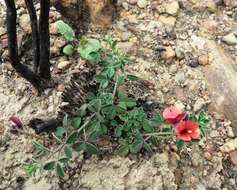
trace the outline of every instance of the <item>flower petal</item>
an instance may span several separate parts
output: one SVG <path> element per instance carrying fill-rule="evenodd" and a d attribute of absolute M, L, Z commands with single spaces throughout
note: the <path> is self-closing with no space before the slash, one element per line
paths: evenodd
<path fill-rule="evenodd" d="M 163 111 L 163 117 L 167 122 L 175 124 L 174 123 L 180 122 L 179 121 L 184 118 L 185 113 L 178 109 L 174 106 L 171 106 L 167 108 Z"/>
<path fill-rule="evenodd" d="M 191 138 L 195 139 L 199 139 L 200 138 L 200 134 L 196 132 L 192 132 L 194 133 L 188 134 L 192 137 Z"/>
<path fill-rule="evenodd" d="M 191 139 L 190 134 L 186 133 L 179 135 L 175 138 L 180 139 L 184 141 L 189 141 L 187 142 L 191 141 Z"/>
<path fill-rule="evenodd" d="M 188 120 L 190 121 L 186 121 L 186 129 L 192 131 L 196 131 L 198 128 L 197 123 L 194 121 Z"/>
<path fill-rule="evenodd" d="M 178 133 L 182 133 L 186 128 L 186 122 L 184 121 L 182 121 L 179 123 L 178 124 L 175 128 L 175 132 Z"/>

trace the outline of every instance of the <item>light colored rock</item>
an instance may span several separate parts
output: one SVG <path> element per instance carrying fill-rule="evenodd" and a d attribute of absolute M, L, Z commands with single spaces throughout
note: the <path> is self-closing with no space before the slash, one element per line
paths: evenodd
<path fill-rule="evenodd" d="M 237 138 L 234 139 L 229 141 L 222 146 L 220 148 L 221 152 L 226 153 L 228 153 L 237 149 Z"/>
<path fill-rule="evenodd" d="M 132 42 L 119 42 L 118 44 L 118 48 L 122 50 L 121 51 L 125 54 L 130 55 L 136 55 L 137 51 L 137 47 L 136 43 Z"/>
<path fill-rule="evenodd" d="M 182 71 L 178 72 L 175 76 L 175 82 L 179 84 L 183 84 L 185 81 L 185 76 L 183 72 Z"/>
<path fill-rule="evenodd" d="M 168 2 L 165 9 L 167 14 L 168 13 L 170 15 L 174 16 L 178 16 L 177 15 L 179 11 L 179 4 L 176 0 L 174 1 L 173 1 L 169 3 Z"/>
<path fill-rule="evenodd" d="M 228 137 L 233 138 L 235 136 L 233 130 L 231 126 L 227 126 L 227 129 L 226 127 Z"/>
<path fill-rule="evenodd" d="M 222 38 L 222 41 L 229 45 L 236 45 L 237 44 L 237 40 L 236 36 L 232 33 L 230 33 L 228 34 Z"/>
<path fill-rule="evenodd" d="M 198 98 L 200 99 L 197 99 L 193 107 L 194 112 L 198 112 L 199 111 L 203 108 L 206 103 L 205 102 L 202 98 Z"/>
<path fill-rule="evenodd" d="M 59 61 L 58 68 L 58 69 L 65 70 L 69 68 L 71 64 L 69 61 L 61 61 L 60 63 Z"/>
<path fill-rule="evenodd" d="M 147 7 L 148 1 L 146 0 L 138 0 L 137 3 L 137 4 L 139 8 L 143 8 Z"/>
<path fill-rule="evenodd" d="M 24 14 L 20 16 L 20 21 L 19 19 L 20 25 L 24 32 L 25 31 L 27 33 L 31 33 L 31 28 L 29 15 L 28 14 Z"/>
<path fill-rule="evenodd" d="M 164 59 L 169 61 L 173 59 L 175 56 L 176 55 L 175 52 L 171 46 L 167 46 L 163 48 L 165 48 L 165 50 L 162 55 L 162 56 Z"/>
<path fill-rule="evenodd" d="M 137 0 L 129 0 L 128 2 L 130 3 L 128 4 L 135 5 L 137 4 Z"/>
<path fill-rule="evenodd" d="M 230 153 L 230 156 L 232 163 L 237 165 L 237 151 L 234 151 Z"/>
<path fill-rule="evenodd" d="M 209 58 L 208 54 L 205 54 L 198 57 L 198 63 L 201 65 L 205 65 L 209 64 Z"/>
<path fill-rule="evenodd" d="M 233 8 L 237 7 L 237 0 L 224 0 L 225 5 L 229 7 Z"/>
<path fill-rule="evenodd" d="M 206 3 L 206 5 L 208 9 L 208 11 L 212 12 L 210 13 L 215 13 L 217 11 L 217 7 L 215 2 L 212 0 L 208 0 Z"/>
<path fill-rule="evenodd" d="M 176 18 L 172 16 L 166 16 L 162 15 L 159 17 L 159 21 L 165 25 L 167 25 L 173 27 L 174 26 L 176 22 Z"/>

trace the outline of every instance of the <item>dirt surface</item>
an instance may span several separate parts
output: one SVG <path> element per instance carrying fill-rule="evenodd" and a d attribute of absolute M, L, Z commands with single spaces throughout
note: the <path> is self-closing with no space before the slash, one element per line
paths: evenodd
<path fill-rule="evenodd" d="M 146 157 L 140 155 L 122 158 L 115 155 L 100 157 L 94 156 L 82 162 L 82 155 L 78 155 L 78 162 L 64 179 L 58 179 L 54 173 L 44 173 L 33 178 L 27 177 L 22 168 L 22 164 L 31 158 L 34 150 L 30 138 L 9 136 L 1 133 L 8 122 L 8 118 L 13 115 L 17 115 L 26 123 L 34 117 L 48 117 L 55 116 L 61 104 L 61 94 L 71 73 L 83 68 L 82 62 L 77 56 L 69 57 L 63 56 L 61 51 L 66 42 L 55 30 L 55 22 L 62 17 L 52 7 L 50 19 L 51 25 L 50 29 L 51 35 L 51 59 L 53 74 L 63 82 L 54 89 L 47 90 L 39 97 L 34 94 L 29 84 L 14 73 L 8 61 L 7 52 L 5 17 L 5 6 L 0 2 L 0 53 L 1 57 L 0 70 L 0 181 L 0 189 L 4 190 L 29 189 L 39 190 L 43 189 L 54 190 L 62 189 L 99 190 L 155 190 L 159 189 L 170 190 L 176 189 L 185 190 L 235 190 L 237 186 L 237 138 L 233 132 L 233 126 L 229 120 L 216 110 L 209 109 L 209 117 L 211 121 L 211 130 L 207 138 L 194 145 L 190 145 L 179 153 L 173 141 L 162 143 L 154 154 Z M 109 30 L 103 31 L 98 31 L 93 27 L 88 31 L 88 35 L 109 34 L 118 40 L 119 47 L 132 58 L 133 64 L 129 65 L 126 70 L 139 76 L 149 83 L 149 87 L 145 90 L 138 85 L 130 89 L 133 94 L 148 100 L 155 100 L 161 109 L 168 105 L 175 105 L 181 109 L 196 112 L 207 110 L 208 106 L 213 104 L 207 83 L 204 71 L 209 66 L 215 63 L 213 57 L 218 57 L 212 52 L 219 52 L 206 46 L 206 42 L 210 41 L 215 44 L 214 48 L 221 48 L 226 56 L 235 64 L 237 63 L 237 14 L 236 1 L 188 0 L 179 1 L 175 0 L 118 0 L 118 16 Z M 18 0 L 18 31 L 19 39 L 18 44 L 22 48 L 29 37 L 30 26 L 28 16 L 24 5 L 24 1 Z M 27 64 L 30 60 L 26 53 L 22 60 Z"/>

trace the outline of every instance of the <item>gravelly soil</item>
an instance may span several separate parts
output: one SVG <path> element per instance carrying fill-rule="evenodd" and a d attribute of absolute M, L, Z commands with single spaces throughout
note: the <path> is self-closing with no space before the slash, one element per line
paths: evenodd
<path fill-rule="evenodd" d="M 229 33 L 236 35 L 237 27 L 237 9 L 233 7 L 228 7 L 223 4 L 215 7 L 210 1 L 198 0 L 182 1 L 176 6 L 177 0 L 148 1 L 147 5 L 143 8 L 130 0 L 120 0 L 118 4 L 119 8 L 119 15 L 111 28 L 106 33 L 116 38 L 121 49 L 131 57 L 133 64 L 127 67 L 127 71 L 136 74 L 149 83 L 147 90 L 135 85 L 130 92 L 148 100 L 155 100 L 162 108 L 168 105 L 176 105 L 181 109 L 197 112 L 208 109 L 208 105 L 212 104 L 203 71 L 206 66 L 213 63 L 209 50 L 206 45 L 207 40 L 210 40 L 225 51 L 227 56 L 231 58 L 233 62 L 237 63 L 237 43 L 233 44 L 234 39 L 222 40 Z M 149 190 L 164 189 L 171 190 L 175 189 L 186 190 L 224 189 L 233 190 L 237 188 L 237 148 L 236 137 L 232 129 L 231 122 L 219 113 L 210 110 L 209 115 L 211 122 L 211 130 L 207 139 L 203 139 L 199 144 L 190 145 L 181 152 L 177 151 L 173 142 L 161 145 L 159 152 L 145 158 L 141 156 L 132 156 L 128 158 L 122 158 L 115 155 L 99 158 L 95 156 L 83 161 L 82 155 L 78 155 L 78 162 L 70 174 L 59 180 L 54 173 L 45 173 L 34 178 L 27 177 L 22 168 L 22 164 L 31 158 L 34 150 L 31 144 L 32 139 L 21 136 L 15 137 L 0 134 L 0 189 L 35 189 L 59 189 L 126 190 L 145 189 Z M 9 65 L 7 57 L 5 29 L 5 10 L 0 0 L 0 35 L 1 47 L 0 52 L 2 61 L 0 75 L 0 122 L 2 126 L 6 125 L 10 116 L 17 115 L 26 123 L 33 117 L 48 117 L 55 116 L 61 101 L 60 96 L 64 88 L 64 83 L 60 84 L 57 88 L 48 90 L 40 97 L 35 96 L 27 82 L 17 76 Z M 81 60 L 76 57 L 68 58 L 61 54 L 61 49 L 65 44 L 64 39 L 51 31 L 51 60 L 54 70 L 61 79 L 69 80 L 70 73 L 81 67 Z M 20 6 L 18 10 L 20 16 L 19 35 L 23 43 L 27 32 L 24 24 L 26 24 L 25 15 L 26 11 L 24 7 Z M 52 9 L 51 16 L 52 29 L 55 21 L 61 16 Z M 59 69 L 61 62 L 66 62 L 69 66 Z M 87 34 L 96 34 L 97 29 L 92 29 Z M 232 144 L 226 148 L 227 141 Z M 17 1 L 21 6 L 22 2 Z M 204 59 L 199 58 L 204 55 Z"/>

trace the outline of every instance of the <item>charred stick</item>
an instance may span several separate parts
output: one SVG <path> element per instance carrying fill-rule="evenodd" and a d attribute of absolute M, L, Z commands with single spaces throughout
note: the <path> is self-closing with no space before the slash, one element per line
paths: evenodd
<path fill-rule="evenodd" d="M 50 52 L 50 46 L 49 27 L 49 19 L 50 1 L 48 0 L 40 0 L 40 12 L 39 27 L 40 45 L 40 57 L 39 72 L 41 77 L 48 80 L 49 79 L 51 78 L 50 71 L 50 64 L 49 60 Z"/>
<path fill-rule="evenodd" d="M 39 76 L 34 73 L 27 67 L 21 64 L 19 59 L 18 52 L 17 38 L 16 21 L 17 13 L 16 15 L 16 10 L 15 1 L 13 0 L 5 0 L 5 1 L 7 8 L 7 26 L 8 44 L 8 48 L 10 61 L 12 66 L 16 71 L 18 73 L 24 78 L 30 82 L 38 91 L 41 91 L 42 89 L 42 83 L 39 77 Z"/>
<path fill-rule="evenodd" d="M 29 13 L 30 18 L 31 22 L 32 36 L 33 56 L 33 58 L 34 72 L 38 73 L 37 72 L 39 66 L 40 54 L 40 47 L 38 27 L 38 23 L 37 18 L 36 11 L 34 7 L 33 1 L 31 0 L 25 0 L 26 6 Z"/>

